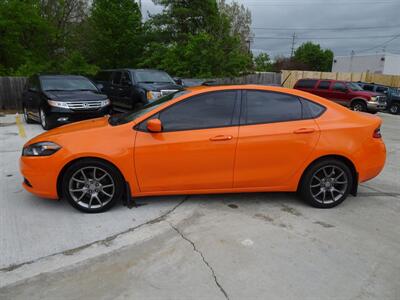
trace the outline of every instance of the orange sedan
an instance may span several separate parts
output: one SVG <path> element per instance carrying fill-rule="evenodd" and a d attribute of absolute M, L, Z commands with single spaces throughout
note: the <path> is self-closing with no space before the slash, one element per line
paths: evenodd
<path fill-rule="evenodd" d="M 85 212 L 99 212 L 107 210 L 120 200 L 126 201 L 139 196 L 280 191 L 299 192 L 302 198 L 314 207 L 325 208 L 333 207 L 344 201 L 349 194 L 356 195 L 358 184 L 377 176 L 384 167 L 386 152 L 380 133 L 381 118 L 374 116 L 352 111 L 325 99 L 301 91 L 276 87 L 249 85 L 194 88 L 171 94 L 153 102 L 134 112 L 75 123 L 46 132 L 29 141 L 24 147 L 20 165 L 24 180 L 23 186 L 29 191 L 41 197 L 56 199 L 65 198 L 76 208 Z"/>

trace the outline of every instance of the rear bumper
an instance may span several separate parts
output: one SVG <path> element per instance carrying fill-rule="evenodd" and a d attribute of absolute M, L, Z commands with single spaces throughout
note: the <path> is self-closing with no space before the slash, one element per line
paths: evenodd
<path fill-rule="evenodd" d="M 374 139 L 373 141 L 365 144 L 363 148 L 363 153 L 362 157 L 368 157 L 368 159 L 365 159 L 359 162 L 359 183 L 364 182 L 369 180 L 375 177 L 380 174 L 384 167 L 386 159 L 386 148 L 384 142 L 380 139 Z"/>

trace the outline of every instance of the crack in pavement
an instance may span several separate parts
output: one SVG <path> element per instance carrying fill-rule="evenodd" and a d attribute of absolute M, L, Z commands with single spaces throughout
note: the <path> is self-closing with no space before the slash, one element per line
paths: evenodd
<path fill-rule="evenodd" d="M 95 241 L 78 247 L 63 251 L 55 253 L 32 260 L 17 264 L 13 264 L 3 268 L 0 268 L 0 272 L 10 272 L 15 270 L 23 266 L 32 264 L 39 261 L 47 258 L 56 256 L 61 254 L 69 256 L 69 255 L 73 255 L 89 247 L 97 244 L 102 245 L 108 246 L 114 240 L 120 236 L 136 230 L 147 225 L 158 223 L 165 220 L 168 215 L 172 213 L 191 196 L 185 196 L 183 200 L 182 200 L 176 205 L 172 208 L 160 216 L 154 219 L 152 219 L 146 222 L 118 233 L 110 236 L 104 239 Z"/>
<path fill-rule="evenodd" d="M 227 293 L 222 286 L 218 280 L 216 276 L 216 274 L 214 270 L 209 263 L 205 258 L 203 254 L 196 246 L 193 241 L 192 241 L 188 238 L 176 227 L 171 223 L 168 221 L 167 221 L 172 229 L 176 231 L 183 239 L 189 243 L 190 243 L 193 248 L 194 251 L 200 255 L 204 263 L 208 268 L 211 272 L 215 283 L 225 298 L 229 300 L 229 297 Z"/>
<path fill-rule="evenodd" d="M 359 185 L 363 187 L 379 193 L 379 194 L 376 195 L 379 196 L 385 196 L 389 197 L 398 198 L 396 199 L 400 198 L 400 193 L 391 193 L 385 192 L 381 190 L 374 188 L 371 187 L 366 185 L 361 184 Z M 362 194 L 362 193 L 363 192 L 359 193 Z"/>

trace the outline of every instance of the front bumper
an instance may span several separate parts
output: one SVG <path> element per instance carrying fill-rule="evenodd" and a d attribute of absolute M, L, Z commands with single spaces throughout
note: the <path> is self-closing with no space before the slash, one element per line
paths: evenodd
<path fill-rule="evenodd" d="M 367 105 L 368 111 L 384 111 L 386 109 L 387 105 L 387 103 L 385 102 L 367 102 Z"/>
<path fill-rule="evenodd" d="M 24 179 L 23 186 L 26 190 L 40 197 L 52 199 L 58 199 L 57 186 L 57 181 L 58 175 L 61 169 L 61 165 L 58 165 L 57 160 L 54 160 L 52 156 L 33 157 L 21 156 L 20 161 L 20 170 L 22 175 Z"/>
<path fill-rule="evenodd" d="M 49 107 L 47 113 L 48 122 L 54 125 L 70 123 L 84 120 L 88 119 L 101 117 L 110 113 L 111 110 L 111 106 L 107 106 L 94 110 L 74 110 L 63 108 Z"/>

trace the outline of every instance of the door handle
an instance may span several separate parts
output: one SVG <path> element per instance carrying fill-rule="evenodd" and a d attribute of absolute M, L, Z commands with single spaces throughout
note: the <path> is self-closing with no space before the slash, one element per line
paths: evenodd
<path fill-rule="evenodd" d="M 304 134 L 311 133 L 315 132 L 315 129 L 313 128 L 301 128 L 294 131 L 295 134 Z"/>
<path fill-rule="evenodd" d="M 229 135 L 217 135 L 219 136 L 212 137 L 211 136 L 210 141 L 222 141 L 231 140 L 233 137 Z"/>

